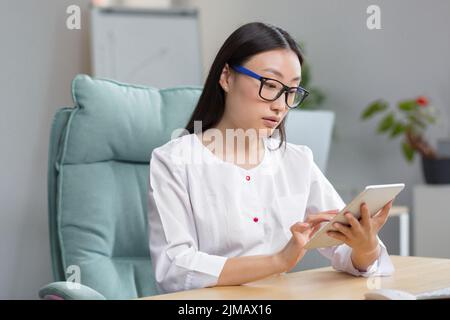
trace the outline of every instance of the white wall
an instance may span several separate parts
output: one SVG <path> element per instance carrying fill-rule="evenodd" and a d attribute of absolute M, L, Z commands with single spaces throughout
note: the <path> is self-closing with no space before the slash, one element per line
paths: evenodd
<path fill-rule="evenodd" d="M 48 140 L 51 121 L 54 113 L 60 106 L 72 105 L 70 90 L 71 79 L 79 72 L 89 72 L 89 46 L 87 16 L 82 16 L 83 23 L 81 31 L 70 31 L 65 27 L 67 5 L 78 4 L 83 8 L 87 8 L 88 0 L 75 1 L 57 0 L 1 0 L 0 5 L 0 39 L 1 43 L 0 58 L 0 89 L 2 100 L 0 122 L 0 144 L 1 148 L 0 167 L 0 299 L 36 299 L 38 288 L 52 280 L 48 232 L 46 183 Z"/>
<path fill-rule="evenodd" d="M 387 142 L 385 137 L 374 135 L 375 123 L 360 123 L 359 115 L 368 102 L 382 96 L 392 101 L 421 94 L 429 95 L 434 103 L 445 110 L 443 125 L 433 130 L 432 137 L 446 136 L 450 101 L 450 64 L 449 21 L 450 3 L 445 0 L 423 1 L 376 1 L 382 8 L 382 31 L 369 31 L 365 24 L 367 6 L 375 2 L 363 0 L 329 1 L 191 0 L 200 10 L 205 75 L 219 47 L 230 33 L 241 24 L 257 20 L 267 21 L 282 27 L 307 44 L 307 57 L 313 68 L 313 81 L 327 93 L 328 100 L 326 107 L 335 110 L 339 139 L 331 149 L 327 175 L 336 186 L 348 186 L 357 190 L 365 184 L 404 181 L 409 187 L 398 198 L 397 203 L 411 205 L 412 185 L 422 181 L 421 170 L 418 162 L 408 167 L 402 159 L 397 143 Z M 90 71 L 89 61 L 88 16 L 83 14 L 82 31 L 70 31 L 65 28 L 66 6 L 78 3 L 85 11 L 89 0 L 2 0 L 0 4 L 0 71 L 1 108 L 0 127 L 1 156 L 0 161 L 0 298 L 36 298 L 39 287 L 52 280 L 48 239 L 46 182 L 48 138 L 52 116 L 60 106 L 71 105 L 70 82 L 75 74 Z"/>

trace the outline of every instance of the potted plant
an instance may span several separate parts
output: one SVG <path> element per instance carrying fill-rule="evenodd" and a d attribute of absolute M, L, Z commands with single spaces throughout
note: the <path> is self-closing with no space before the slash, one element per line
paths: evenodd
<path fill-rule="evenodd" d="M 429 104 L 428 98 L 424 96 L 417 97 L 419 98 L 405 100 L 398 102 L 396 110 L 392 109 L 386 101 L 380 99 L 369 104 L 363 111 L 361 115 L 361 120 L 366 120 L 371 118 L 377 114 L 385 114 L 380 120 L 376 131 L 381 134 L 387 134 L 391 140 L 402 136 L 401 149 L 404 157 L 408 163 L 412 163 L 416 153 L 420 153 L 425 181 L 430 184 L 450 183 L 450 158 L 446 157 L 441 157 L 432 145 L 426 140 L 425 135 L 426 129 L 437 121 L 438 110 Z"/>
<path fill-rule="evenodd" d="M 320 109 L 326 97 L 322 90 L 318 88 L 311 85 L 311 68 L 309 62 L 305 58 L 301 68 L 301 86 L 307 89 L 309 92 L 308 98 L 304 100 L 300 108 L 297 108 L 293 110 L 313 110 Z M 297 43 L 302 52 L 304 52 L 304 45 L 298 41 Z"/>
<path fill-rule="evenodd" d="M 301 86 L 307 89 L 309 92 L 307 99 L 305 99 L 300 108 L 293 109 L 295 110 L 314 110 L 319 109 L 325 100 L 325 94 L 318 88 L 310 85 L 311 81 L 311 71 L 309 63 L 306 61 L 304 61 L 301 71 Z"/>

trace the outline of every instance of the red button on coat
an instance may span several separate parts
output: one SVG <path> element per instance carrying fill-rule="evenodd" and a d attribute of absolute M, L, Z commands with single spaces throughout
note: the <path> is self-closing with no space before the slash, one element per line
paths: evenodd
<path fill-rule="evenodd" d="M 253 220 L 255 223 L 259 221 L 258 217 L 254 217 Z"/>
<path fill-rule="evenodd" d="M 246 176 L 246 180 L 249 181 L 250 180 L 250 176 Z"/>

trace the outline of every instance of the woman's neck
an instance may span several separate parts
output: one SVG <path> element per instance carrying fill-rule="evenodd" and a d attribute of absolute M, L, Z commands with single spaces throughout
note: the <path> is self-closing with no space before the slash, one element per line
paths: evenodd
<path fill-rule="evenodd" d="M 234 128 L 221 123 L 219 123 L 216 127 L 206 130 L 201 138 L 204 145 L 209 149 L 218 157 L 225 161 L 228 161 L 247 169 L 258 166 L 257 165 L 263 160 L 265 151 L 263 139 L 259 134 L 257 130 L 245 130 L 241 128 Z"/>

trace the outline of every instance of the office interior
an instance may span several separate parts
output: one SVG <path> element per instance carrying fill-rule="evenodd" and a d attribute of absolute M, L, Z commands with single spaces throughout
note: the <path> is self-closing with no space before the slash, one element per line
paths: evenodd
<path fill-rule="evenodd" d="M 348 0 L 344 1 L 282 0 L 226 0 L 5 0 L 0 2 L 1 65 L 0 84 L 3 100 L 0 121 L 1 156 L 0 229 L 0 299 L 42 299 L 38 292 L 45 286 L 61 279 L 61 271 L 56 265 L 61 257 L 61 248 L 54 243 L 58 233 L 58 217 L 49 217 L 50 207 L 58 205 L 51 150 L 58 142 L 51 139 L 57 113 L 64 108 L 74 108 L 72 80 L 81 75 L 95 79 L 109 79 L 126 84 L 160 89 L 182 86 L 202 87 L 217 51 L 230 33 L 245 23 L 260 21 L 279 26 L 288 31 L 301 45 L 309 71 L 308 88 L 320 97 L 304 109 L 289 111 L 292 116 L 287 126 L 288 142 L 309 146 L 316 155 L 317 164 L 345 202 L 349 202 L 369 185 L 404 183 L 405 187 L 396 198 L 389 219 L 379 234 L 391 255 L 401 257 L 421 257 L 450 262 L 450 212 L 446 203 L 450 193 L 450 19 L 450 2 L 443 0 L 426 1 L 420 0 Z M 422 140 L 413 147 L 404 145 L 406 135 L 403 130 L 392 136 L 395 124 L 388 111 L 392 110 L 399 119 L 402 115 L 401 102 L 419 110 L 419 119 L 404 118 L 423 127 Z M 304 261 L 297 266 L 296 272 L 331 266 L 329 261 L 315 252 L 308 252 Z M 363 115 L 376 101 L 388 108 L 364 120 Z M 450 287 L 450 277 L 444 275 L 436 281 L 442 287 Z M 433 157 L 426 157 L 421 144 L 434 150 Z M 62 270 L 66 280 L 73 274 L 73 270 Z M 128 273 L 126 267 L 107 271 Z M 140 149 L 129 146 L 131 154 Z M 128 298 L 141 298 L 138 292 Z M 429 122 L 428 109 L 434 120 Z M 168 142 L 162 137 L 158 144 Z"/>

